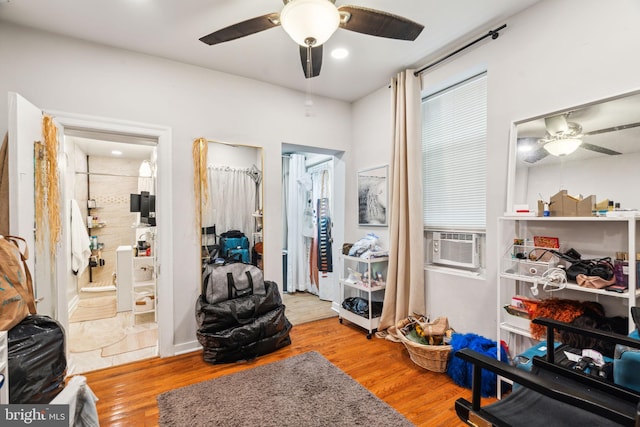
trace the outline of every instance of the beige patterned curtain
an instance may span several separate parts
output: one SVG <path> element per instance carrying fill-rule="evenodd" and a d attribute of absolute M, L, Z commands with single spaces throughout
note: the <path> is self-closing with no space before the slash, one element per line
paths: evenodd
<path fill-rule="evenodd" d="M 391 82 L 392 92 L 393 147 L 391 157 L 390 180 L 390 210 L 389 237 L 390 245 L 388 274 L 382 315 L 378 329 L 382 331 L 392 326 L 414 312 L 424 314 L 425 310 L 423 226 L 422 179 L 422 165 L 420 79 L 411 69 L 398 74 Z"/>

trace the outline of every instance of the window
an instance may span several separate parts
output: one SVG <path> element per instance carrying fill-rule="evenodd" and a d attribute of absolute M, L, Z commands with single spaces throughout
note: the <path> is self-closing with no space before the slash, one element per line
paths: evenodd
<path fill-rule="evenodd" d="M 424 226 L 429 229 L 484 230 L 486 226 L 486 127 L 487 103 L 486 72 L 424 98 L 422 104 L 423 187 L 424 195 Z"/>

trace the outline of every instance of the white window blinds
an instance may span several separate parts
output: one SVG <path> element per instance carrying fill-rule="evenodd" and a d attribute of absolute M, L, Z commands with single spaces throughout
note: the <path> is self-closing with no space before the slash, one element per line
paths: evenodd
<path fill-rule="evenodd" d="M 486 127 L 487 103 L 486 72 L 449 88 L 425 98 L 422 103 L 423 125 L 422 135 L 423 155 L 424 224 L 428 228 L 486 229 Z"/>

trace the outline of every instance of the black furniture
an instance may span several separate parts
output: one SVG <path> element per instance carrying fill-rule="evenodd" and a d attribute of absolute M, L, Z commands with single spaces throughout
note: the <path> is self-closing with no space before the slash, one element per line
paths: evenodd
<path fill-rule="evenodd" d="M 640 393 L 576 370 L 567 368 L 554 363 L 554 350 L 548 351 L 545 357 L 534 356 L 532 371 L 527 372 L 468 349 L 463 349 L 455 353 L 455 357 L 459 357 L 473 364 L 473 381 L 471 401 L 461 398 L 456 401 L 455 407 L 458 417 L 468 425 L 481 426 L 516 426 L 520 427 L 541 426 L 640 426 L 638 407 L 640 400 Z M 544 318 L 535 318 L 533 322 L 547 327 L 547 349 L 554 349 L 555 330 L 561 330 L 635 348 L 640 348 L 640 341 L 623 336 L 594 329 L 582 328 L 566 323 Z M 482 406 L 480 391 L 482 378 L 481 369 L 487 369 L 514 382 L 514 390 L 500 401 Z"/>

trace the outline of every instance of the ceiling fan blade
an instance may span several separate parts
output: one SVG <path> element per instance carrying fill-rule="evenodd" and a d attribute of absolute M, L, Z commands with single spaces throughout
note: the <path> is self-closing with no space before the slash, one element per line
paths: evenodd
<path fill-rule="evenodd" d="M 340 6 L 338 9 L 341 15 L 341 20 L 340 27 L 352 31 L 374 36 L 402 40 L 415 40 L 424 28 L 424 26 L 408 19 L 385 12 L 357 6 Z"/>
<path fill-rule="evenodd" d="M 549 155 L 548 151 L 546 150 L 542 147 L 541 147 L 529 153 L 528 153 L 523 156 L 522 160 L 528 163 L 535 163 L 543 159 Z"/>
<path fill-rule="evenodd" d="M 315 47 L 309 47 L 299 46 L 302 67 L 306 78 L 312 78 L 318 76 L 320 72 L 322 64 L 323 45 Z"/>
<path fill-rule="evenodd" d="M 593 131 L 585 133 L 584 135 L 587 136 L 600 134 L 605 133 L 633 128 L 640 126 L 640 122 L 635 122 L 637 123 L 633 123 L 617 126 L 607 128 Z"/>
<path fill-rule="evenodd" d="M 233 40 L 256 33 L 275 27 L 280 25 L 279 13 L 271 13 L 231 25 L 202 37 L 199 40 L 209 45 L 212 45 Z"/>
<path fill-rule="evenodd" d="M 580 147 L 585 149 L 603 154 L 610 155 L 619 155 L 623 153 L 621 153 L 616 151 L 600 146 L 583 142 L 580 146 Z"/>

